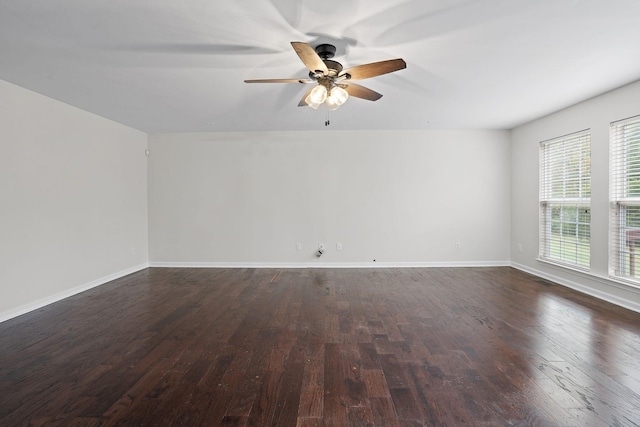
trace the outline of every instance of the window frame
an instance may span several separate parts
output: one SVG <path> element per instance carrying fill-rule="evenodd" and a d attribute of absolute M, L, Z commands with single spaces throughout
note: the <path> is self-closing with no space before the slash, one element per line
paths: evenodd
<path fill-rule="evenodd" d="M 589 128 L 540 142 L 539 163 L 539 260 L 583 271 L 589 271 L 591 267 L 591 133 Z M 570 234 L 564 232 L 565 224 L 569 230 L 573 228 L 573 237 L 569 238 Z M 559 229 L 560 233 L 553 233 L 554 228 Z M 583 220 L 586 214 L 587 221 L 580 221 L 582 216 Z M 577 169 L 577 177 L 576 170 L 567 171 L 571 168 Z M 587 244 L 583 243 L 586 238 Z"/>
<path fill-rule="evenodd" d="M 629 195 L 630 190 L 629 177 L 640 174 L 640 165 L 634 164 L 631 168 L 628 160 L 629 152 L 635 151 L 640 161 L 640 115 L 610 122 L 609 141 L 609 200 L 610 204 L 609 213 L 609 277 L 615 280 L 640 287 L 640 272 L 635 270 L 635 249 L 632 249 L 628 235 L 628 231 L 635 231 L 639 239 L 633 239 L 633 245 L 639 249 L 637 255 L 640 260 L 640 227 L 629 227 L 627 220 L 629 211 L 635 208 L 636 214 L 640 214 L 640 192 L 636 186 L 637 195 Z M 630 148 L 630 143 L 638 144 L 635 148 Z M 630 258 L 627 265 L 627 254 Z M 630 135 L 626 135 L 628 127 Z M 630 271 L 627 275 L 627 267 Z"/>

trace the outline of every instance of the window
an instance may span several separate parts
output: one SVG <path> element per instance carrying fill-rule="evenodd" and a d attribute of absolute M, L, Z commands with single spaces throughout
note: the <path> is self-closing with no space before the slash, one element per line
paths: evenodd
<path fill-rule="evenodd" d="M 591 186 L 590 131 L 586 130 L 540 143 L 540 259 L 587 270 L 590 265 L 590 228 L 591 218 L 590 195 Z"/>
<path fill-rule="evenodd" d="M 635 281 L 640 281 L 640 264 L 639 260 L 640 250 L 640 115 L 632 118 L 612 123 L 610 128 L 610 225 L 609 274 L 614 277 Z"/>

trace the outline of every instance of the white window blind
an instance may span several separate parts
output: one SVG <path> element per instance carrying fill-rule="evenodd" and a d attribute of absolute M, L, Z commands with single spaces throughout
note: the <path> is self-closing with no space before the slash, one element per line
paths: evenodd
<path fill-rule="evenodd" d="M 636 282 L 640 282 L 640 158 L 640 115 L 631 118 L 611 123 L 610 128 L 610 205 L 609 272 L 611 276 Z"/>
<path fill-rule="evenodd" d="M 582 269 L 588 269 L 590 265 L 590 239 L 591 209 L 590 203 L 591 189 L 591 154 L 590 131 L 584 130 L 579 132 L 545 141 L 540 143 L 540 203 L 539 254 L 541 259 Z"/>

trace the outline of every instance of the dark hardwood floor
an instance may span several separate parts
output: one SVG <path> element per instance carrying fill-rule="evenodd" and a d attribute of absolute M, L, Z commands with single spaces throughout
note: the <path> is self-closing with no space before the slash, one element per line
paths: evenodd
<path fill-rule="evenodd" d="M 328 269 L 165 269 L 151 268 L 0 324 L 0 426 L 34 425 L 93 426 L 101 425 L 266 426 L 640 426 L 640 315 L 509 268 Z"/>

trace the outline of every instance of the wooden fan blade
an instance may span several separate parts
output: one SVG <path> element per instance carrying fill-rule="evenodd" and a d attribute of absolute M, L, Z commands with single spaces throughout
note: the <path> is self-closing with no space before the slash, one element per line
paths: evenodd
<path fill-rule="evenodd" d="M 313 83 L 316 81 L 309 79 L 253 79 L 249 80 L 244 80 L 245 83 L 300 83 L 304 84 Z"/>
<path fill-rule="evenodd" d="M 315 72 L 319 71 L 326 75 L 328 73 L 328 69 L 326 65 L 315 51 L 309 44 L 302 42 L 290 42 L 297 54 L 305 65 L 311 72 Z"/>
<path fill-rule="evenodd" d="M 305 93 L 301 99 L 298 105 L 298 107 L 300 107 L 307 106 L 308 105 L 305 100 L 306 98 L 311 92 L 314 88 L 315 86 L 306 91 Z"/>
<path fill-rule="evenodd" d="M 406 62 L 402 59 L 394 59 L 392 60 L 388 60 L 356 66 L 345 70 L 340 74 L 341 76 L 350 75 L 350 80 L 361 80 L 397 71 L 406 68 Z"/>
<path fill-rule="evenodd" d="M 350 96 L 367 100 L 375 101 L 381 98 L 383 95 L 363 86 L 353 83 L 347 83 L 342 85 L 347 92 Z"/>

